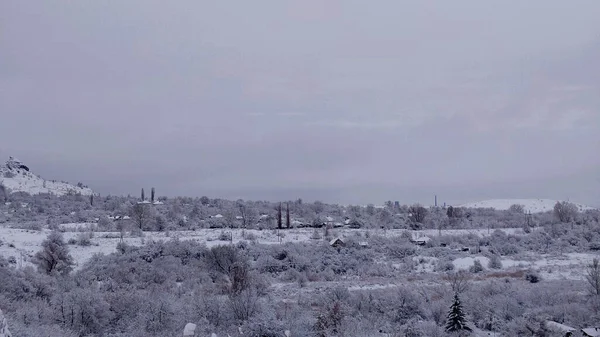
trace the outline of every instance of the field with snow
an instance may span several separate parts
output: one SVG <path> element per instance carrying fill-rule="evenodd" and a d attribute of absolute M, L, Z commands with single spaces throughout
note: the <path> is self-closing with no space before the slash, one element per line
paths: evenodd
<path fill-rule="evenodd" d="M 280 245 L 304 243 L 328 245 L 332 239 L 315 238 L 314 234 L 323 231 L 307 228 L 283 230 L 229 229 L 204 229 L 161 232 L 144 232 L 142 236 L 125 234 L 121 240 L 119 232 L 89 231 L 95 227 L 95 223 L 69 223 L 60 226 L 66 241 L 77 240 L 79 236 L 91 233 L 90 244 L 85 246 L 71 243 L 70 248 L 75 261 L 75 268 L 81 266 L 96 253 L 107 254 L 116 252 L 117 244 L 122 241 L 131 246 L 141 246 L 149 242 L 164 242 L 172 240 L 190 240 L 210 247 L 227 244 L 237 244 L 244 241 L 254 244 Z M 502 271 L 537 270 L 549 279 L 582 280 L 584 276 L 580 271 L 595 258 L 600 257 L 599 253 L 536 254 L 525 252 L 516 260 L 509 258 L 502 259 Z M 482 238 L 489 236 L 494 233 L 487 229 L 427 230 L 382 229 L 368 230 L 342 228 L 331 230 L 331 237 L 369 245 L 369 236 L 392 239 L 403 237 L 421 238 L 425 237 L 470 235 Z M 15 257 L 19 266 L 34 265 L 30 262 L 34 254 L 41 249 L 41 243 L 51 231 L 48 229 L 34 230 L 5 227 L 0 227 L 0 255 L 6 258 Z M 457 256 L 451 261 L 456 270 L 468 270 L 473 264 L 474 260 L 478 260 L 486 267 L 489 262 L 489 258 L 470 251 L 452 252 Z M 433 273 L 435 265 L 440 259 L 424 255 L 419 255 L 418 250 L 416 255 L 412 258 L 416 263 L 415 273 Z M 525 235 L 521 228 L 504 228 L 497 230 L 508 235 Z M 349 288 L 383 287 L 377 283 L 371 285 L 367 282 L 361 282 L 361 286 L 355 285 Z M 414 246 L 425 252 L 427 248 Z M 380 262 L 389 262 L 393 264 L 393 260 Z"/>

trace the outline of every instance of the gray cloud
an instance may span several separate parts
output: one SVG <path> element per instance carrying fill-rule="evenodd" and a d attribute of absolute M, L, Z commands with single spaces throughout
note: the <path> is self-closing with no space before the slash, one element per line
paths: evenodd
<path fill-rule="evenodd" d="M 429 195 L 443 190 L 449 200 L 529 196 L 537 189 L 545 197 L 557 198 L 583 190 L 578 177 L 600 169 L 600 98 L 600 46 L 599 5 L 594 0 L 562 1 L 445 1 L 411 2 L 383 1 L 368 5 L 361 1 L 266 1 L 232 4 L 182 0 L 171 4 L 155 0 L 147 1 L 72 3 L 53 1 L 41 3 L 9 2 L 0 3 L 0 156 L 19 156 L 44 177 L 86 182 L 101 193 L 135 194 L 142 186 L 154 185 L 164 194 L 262 198 L 300 198 L 359 203 L 398 199 L 408 202 L 429 200 Z M 580 192 L 580 201 L 598 205 L 597 194 Z"/>

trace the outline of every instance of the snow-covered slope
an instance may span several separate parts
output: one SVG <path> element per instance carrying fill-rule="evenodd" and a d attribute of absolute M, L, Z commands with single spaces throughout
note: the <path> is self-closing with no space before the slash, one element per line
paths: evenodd
<path fill-rule="evenodd" d="M 494 199 L 492 200 L 488 200 L 476 202 L 461 205 L 458 207 L 473 208 L 492 208 L 498 210 L 508 210 L 511 205 L 518 204 L 523 205 L 526 212 L 537 213 L 552 211 L 558 200 L 546 199 Z M 572 203 L 577 206 L 580 211 L 590 210 L 595 208 L 576 203 Z"/>
<path fill-rule="evenodd" d="M 90 195 L 94 192 L 89 188 L 81 186 L 77 186 L 62 182 L 43 179 L 30 171 L 29 168 L 20 161 L 12 157 L 10 157 L 6 164 L 0 167 L 0 185 L 2 185 L 12 192 L 25 192 L 31 194 L 50 193 L 59 196 L 71 193 L 75 194 Z"/>

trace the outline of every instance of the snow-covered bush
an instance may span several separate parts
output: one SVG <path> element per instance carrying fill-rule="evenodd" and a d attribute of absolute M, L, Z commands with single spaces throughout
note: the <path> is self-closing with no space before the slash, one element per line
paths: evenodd
<path fill-rule="evenodd" d="M 484 270 L 482 265 L 479 259 L 474 259 L 473 264 L 474 265 L 470 266 L 469 271 L 473 273 L 479 273 L 483 271 Z"/>
<path fill-rule="evenodd" d="M 502 269 L 502 262 L 499 256 L 494 254 L 494 255 L 491 256 L 488 263 L 488 268 L 493 269 Z"/>

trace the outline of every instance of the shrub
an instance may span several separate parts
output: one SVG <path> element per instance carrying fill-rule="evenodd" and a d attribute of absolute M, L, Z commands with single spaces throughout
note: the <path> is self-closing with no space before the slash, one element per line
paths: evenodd
<path fill-rule="evenodd" d="M 445 272 L 454 270 L 454 264 L 451 262 L 453 261 L 443 260 L 438 260 L 438 261 L 435 266 L 435 271 L 438 272 Z"/>
<path fill-rule="evenodd" d="M 232 237 L 232 233 L 231 232 L 221 231 L 218 239 L 221 241 L 230 241 Z"/>
<path fill-rule="evenodd" d="M 501 269 L 502 267 L 502 263 L 500 257 L 497 255 L 493 255 L 490 259 L 488 264 L 488 268 L 493 269 Z"/>
<path fill-rule="evenodd" d="M 48 235 L 47 239 L 42 242 L 42 250 L 36 253 L 32 262 L 37 265 L 39 271 L 49 274 L 59 273 L 65 275 L 69 273 L 72 269 L 74 262 L 64 241 L 62 234 L 59 232 L 53 231 Z"/>
<path fill-rule="evenodd" d="M 533 271 L 528 271 L 525 275 L 525 279 L 531 283 L 537 283 L 541 281 L 541 277 L 537 272 Z"/>
<path fill-rule="evenodd" d="M 484 270 L 482 265 L 480 261 L 477 259 L 475 259 L 472 266 L 469 268 L 470 272 L 474 273 L 478 273 L 483 271 Z"/>
<path fill-rule="evenodd" d="M 90 246 L 91 244 L 91 239 L 93 235 L 92 236 L 91 232 L 86 232 L 84 233 L 79 233 L 77 236 L 77 245 L 82 246 Z"/>
<path fill-rule="evenodd" d="M 310 238 L 314 240 L 318 240 L 321 239 L 321 236 L 318 230 L 314 230 Z"/>
<path fill-rule="evenodd" d="M 413 256 L 416 252 L 416 250 L 415 246 L 409 243 L 403 243 L 399 245 L 390 245 L 389 248 L 389 252 L 390 256 L 397 258 L 402 258 L 410 256 Z"/>

